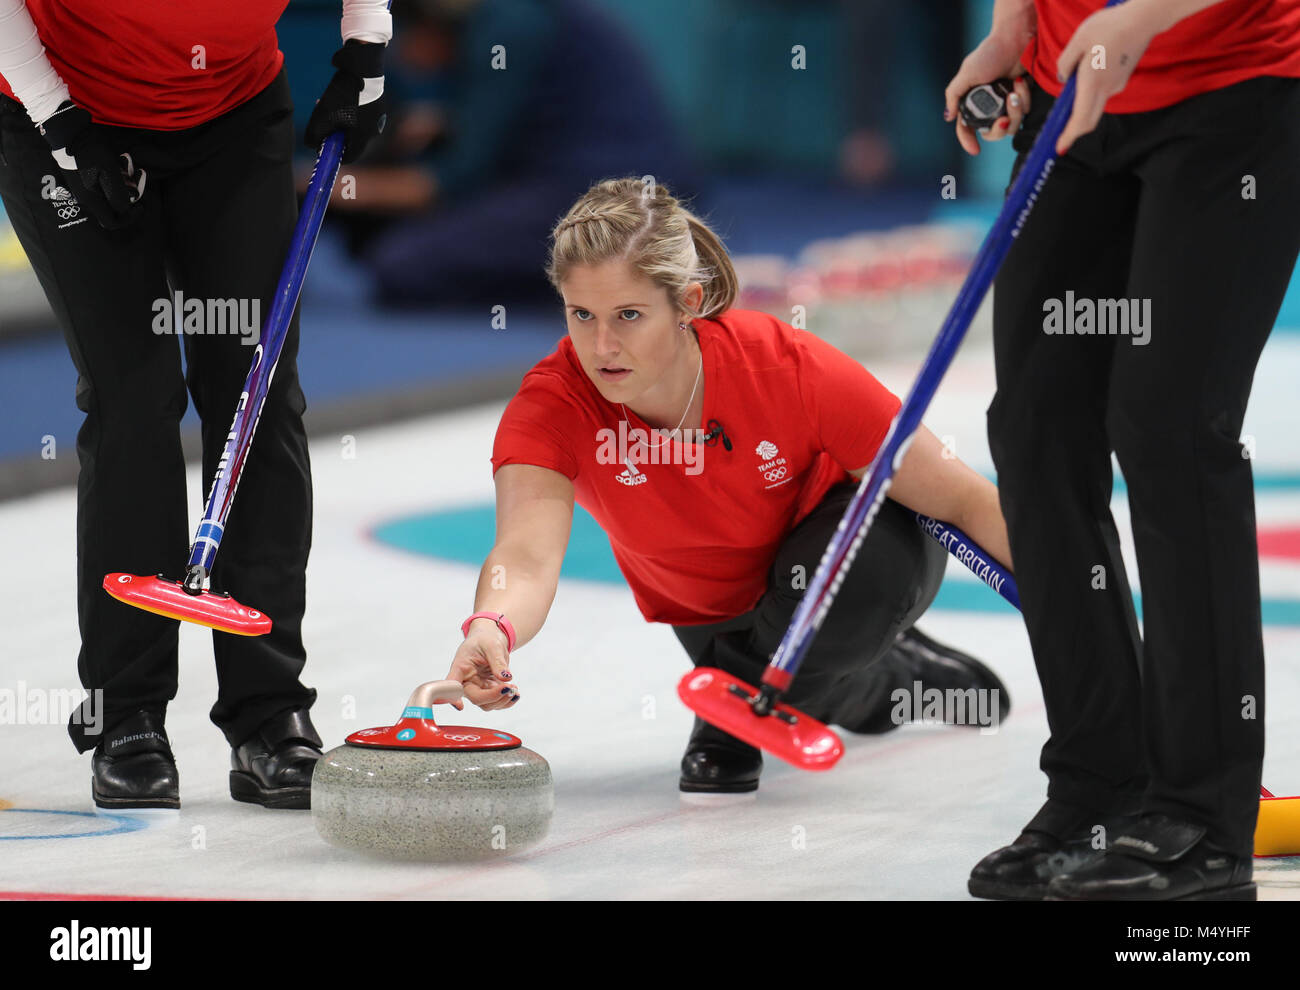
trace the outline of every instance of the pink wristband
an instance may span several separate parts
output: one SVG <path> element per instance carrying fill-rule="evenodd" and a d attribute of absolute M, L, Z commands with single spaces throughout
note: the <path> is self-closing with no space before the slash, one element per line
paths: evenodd
<path fill-rule="evenodd" d="M 512 651 L 516 641 L 516 636 L 514 628 L 504 614 L 483 611 L 475 613 L 465 620 L 461 628 L 463 636 L 468 636 L 469 625 L 478 618 L 488 618 L 493 620 L 496 624 L 507 636 L 507 650 Z"/>

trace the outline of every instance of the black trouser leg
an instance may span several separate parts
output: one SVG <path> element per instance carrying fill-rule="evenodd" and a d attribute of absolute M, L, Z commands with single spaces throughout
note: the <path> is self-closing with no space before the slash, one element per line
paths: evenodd
<path fill-rule="evenodd" d="M 310 708 L 316 694 L 298 681 L 306 660 L 301 631 L 305 602 L 305 570 L 311 542 L 312 496 L 307 440 L 302 418 L 306 405 L 296 369 L 300 318 L 294 313 L 213 567 L 212 585 L 272 617 L 272 632 L 261 638 L 212 633 L 220 693 L 210 716 L 233 746 L 245 741 L 268 717 L 289 708 Z M 168 180 L 164 192 L 167 205 L 170 273 L 174 284 L 187 298 L 256 300 L 260 326 L 269 314 L 297 218 L 291 158 L 295 144 L 288 88 L 283 76 L 267 91 L 194 142 L 200 151 Z M 185 337 L 189 389 L 202 422 L 203 495 L 208 493 L 255 350 L 235 335 L 198 335 Z"/>
<path fill-rule="evenodd" d="M 1120 810 L 1146 770 L 1144 807 L 1207 826 L 1210 840 L 1238 855 L 1250 856 L 1263 750 L 1263 662 L 1251 472 L 1238 439 L 1255 365 L 1274 320 L 1300 245 L 1300 81 L 1260 78 L 1189 99 L 1166 110 L 1104 118 L 1098 132 L 1078 144 L 1054 172 L 1000 274 L 994 315 L 999 391 L 989 411 L 989 429 L 1027 624 L 1053 733 L 1042 755 L 1051 796 L 1099 810 Z M 1151 306 L 1146 344 L 1131 336 L 1049 336 L 1043 333 L 1043 304 L 1070 289 L 1077 298 L 1131 299 Z M 1116 451 L 1127 481 L 1144 603 L 1141 681 L 1135 663 L 1126 585 L 1102 496 L 1109 496 L 1110 467 L 1098 454 L 1102 437 Z M 1051 101 L 1038 90 L 1023 140 L 1025 147 Z M 1123 279 L 1093 277 L 1117 255 L 1127 260 Z M 1108 589 L 1090 579 L 1100 564 Z"/>
<path fill-rule="evenodd" d="M 52 192 L 63 180 L 46 143 L 17 104 L 7 103 L 0 115 L 0 195 L 20 241 L 42 285 L 65 338 L 77 373 L 76 403 L 85 416 L 77 437 L 78 475 L 76 581 L 81 647 L 77 666 L 84 688 L 103 691 L 105 727 L 138 708 L 164 710 L 177 688 L 177 623 L 114 601 L 101 587 L 109 571 L 177 574 L 187 542 L 185 471 L 178 430 L 186 399 L 177 340 L 152 333 L 153 300 L 165 297 L 161 202 L 146 197 L 143 219 L 129 230 L 106 232 L 89 215 Z M 68 729 L 79 752 L 92 749 L 100 739 L 85 732 L 85 719 L 75 713 Z"/>
<path fill-rule="evenodd" d="M 1050 735 L 1040 755 L 1050 798 L 1101 811 L 1138 798 L 1145 784 L 1141 739 L 1138 629 L 1116 526 L 1110 511 L 1112 484 L 1110 445 L 1105 428 L 1106 394 L 1112 352 L 1117 345 L 1111 337 L 1051 335 L 1044 332 L 1044 300 L 1067 297 L 1123 297 L 1139 186 L 1130 176 L 1100 176 L 1089 153 L 1097 148 L 1095 140 L 1081 140 L 1072 153 L 1057 164 L 1002 265 L 994 287 L 994 335 L 997 391 L 988 410 L 988 433 L 1027 631 L 1044 694 Z M 1029 119 L 1015 143 L 1024 158 L 1051 102 L 1036 89 Z"/>
<path fill-rule="evenodd" d="M 41 199 L 42 176 L 58 173 L 47 147 L 21 109 L 3 115 L 5 165 L 0 165 L 0 191 L 62 326 L 79 373 L 78 402 L 87 415 L 79 440 L 78 571 L 82 685 L 104 690 L 108 719 L 138 707 L 163 708 L 176 691 L 176 623 L 115 602 L 99 586 L 108 570 L 180 575 L 188 544 L 184 475 L 177 425 L 187 402 L 176 339 L 154 331 L 156 300 L 168 300 L 174 287 L 191 299 L 255 300 L 266 317 L 297 215 L 291 163 L 293 136 L 287 80 L 282 76 L 245 105 L 202 126 L 175 133 L 117 128 L 118 136 L 148 174 L 143 222 L 124 232 L 104 232 L 92 220 L 60 229 L 59 204 Z M 268 717 L 287 708 L 309 707 L 316 695 L 298 681 L 306 657 L 301 640 L 305 566 L 310 545 L 311 489 L 296 358 L 298 331 L 296 316 L 283 349 L 212 576 L 213 586 L 265 611 L 275 623 L 268 637 L 248 638 L 214 633 L 221 693 L 211 715 L 233 745 L 243 741 Z M 207 493 L 254 353 L 239 334 L 185 336 L 189 386 L 204 426 L 203 498 Z M 95 746 L 75 722 L 69 727 L 79 751 Z"/>
<path fill-rule="evenodd" d="M 912 690 L 912 670 L 887 655 L 898 635 L 915 623 L 936 596 L 946 565 L 946 551 L 921 531 L 912 513 L 886 498 L 784 700 L 818 719 L 833 721 L 838 717 L 865 721 L 877 714 L 886 727 L 894 690 Z M 768 589 L 752 611 L 727 622 L 696 626 L 675 626 L 674 631 L 696 666 L 715 666 L 756 685 L 787 629 L 829 541 L 857 487 L 848 482 L 831 489 L 816 508 L 786 537 L 769 574 Z"/>
<path fill-rule="evenodd" d="M 1245 858 L 1252 854 L 1264 747 L 1264 665 L 1252 468 L 1239 440 L 1258 358 L 1276 319 L 1300 246 L 1300 80 L 1259 79 L 1189 101 L 1163 123 L 1167 138 L 1135 167 L 1143 183 L 1127 296 L 1152 301 L 1149 344 L 1118 348 L 1111 380 L 1108 427 L 1128 488 L 1143 599 L 1145 744 L 1151 777 L 1145 808 L 1209 826 L 1209 840 Z M 1244 176 L 1254 179 L 1254 198 L 1243 197 Z"/>

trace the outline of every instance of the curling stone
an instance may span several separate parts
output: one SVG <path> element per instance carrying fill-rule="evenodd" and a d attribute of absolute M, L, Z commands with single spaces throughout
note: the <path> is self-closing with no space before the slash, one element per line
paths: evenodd
<path fill-rule="evenodd" d="M 433 719 L 434 703 L 460 701 L 464 694 L 461 683 L 451 680 L 427 682 L 416 689 L 395 726 L 360 730 L 348 736 L 344 745 L 327 752 L 316 762 L 312 780 L 312 818 L 319 835 L 333 845 L 395 859 L 441 861 L 496 858 L 514 854 L 542 840 L 548 832 L 554 805 L 552 778 L 548 762 L 510 733 L 468 726 L 438 726 Z"/>

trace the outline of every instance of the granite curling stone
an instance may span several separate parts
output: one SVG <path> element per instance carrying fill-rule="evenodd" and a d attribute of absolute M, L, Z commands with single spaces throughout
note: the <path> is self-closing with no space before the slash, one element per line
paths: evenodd
<path fill-rule="evenodd" d="M 317 761 L 312 780 L 312 818 L 319 835 L 332 845 L 389 858 L 435 862 L 498 858 L 515 854 L 542 840 L 548 832 L 554 805 L 552 778 L 548 762 L 508 732 L 465 726 L 438 726 L 433 719 L 433 704 L 462 700 L 463 686 L 452 680 L 427 682 L 414 691 L 400 720 L 394 726 L 357 731 Z"/>

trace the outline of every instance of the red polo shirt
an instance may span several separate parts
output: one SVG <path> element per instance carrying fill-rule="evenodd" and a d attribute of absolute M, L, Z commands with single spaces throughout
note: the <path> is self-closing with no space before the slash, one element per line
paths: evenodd
<path fill-rule="evenodd" d="M 51 64 L 67 84 L 72 101 L 87 109 L 95 121 L 113 125 L 160 130 L 178 130 L 200 125 L 247 101 L 274 81 L 283 63 L 274 27 L 289 0 L 184 0 L 180 2 L 149 2 L 145 0 L 25 0 Z M 0 92 L 9 97 L 15 94 L 0 75 Z"/>
<path fill-rule="evenodd" d="M 833 485 L 872 460 L 902 402 L 860 365 L 815 336 L 761 312 L 730 310 L 715 319 L 694 320 L 704 360 L 704 422 L 718 420 L 734 448 L 666 440 L 629 410 L 625 427 L 620 405 L 605 400 L 584 372 L 568 336 L 527 374 L 499 423 L 492 460 L 495 470 L 507 464 L 529 464 L 556 470 L 574 481 L 576 501 L 591 513 L 609 537 L 614 554 L 646 620 L 682 625 L 721 621 L 751 610 L 766 589 L 768 572 L 783 539 Z M 648 444 L 665 446 L 637 455 L 636 429 L 647 431 Z"/>
<path fill-rule="evenodd" d="M 1124 89 L 1107 101 L 1106 113 L 1142 112 L 1168 106 L 1186 98 L 1259 76 L 1300 77 L 1300 0 L 1221 0 L 1153 38 Z M 1035 0 L 1037 34 L 1020 59 L 1041 87 L 1056 97 L 1063 87 L 1057 80 L 1057 60 L 1081 22 L 1105 5 L 1105 0 Z"/>

